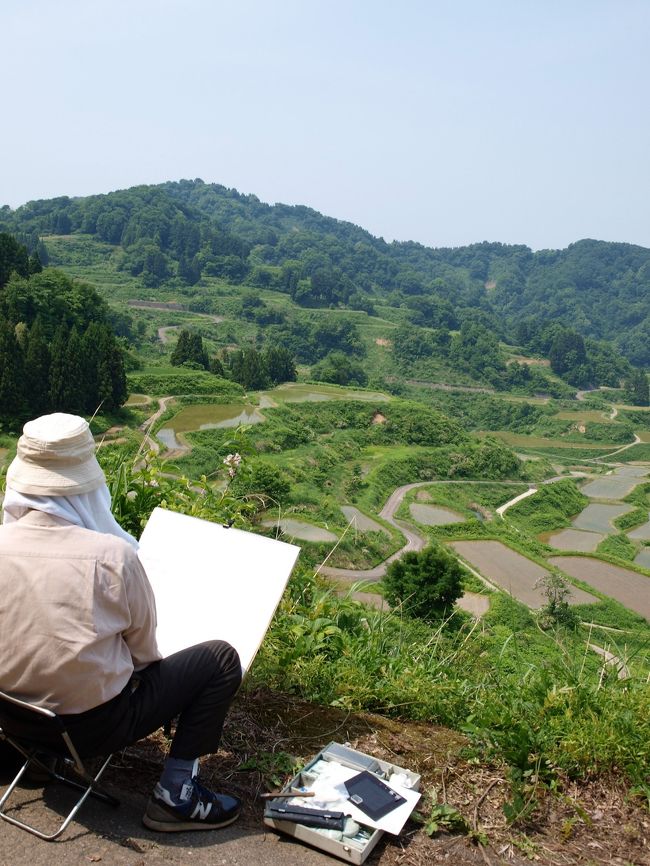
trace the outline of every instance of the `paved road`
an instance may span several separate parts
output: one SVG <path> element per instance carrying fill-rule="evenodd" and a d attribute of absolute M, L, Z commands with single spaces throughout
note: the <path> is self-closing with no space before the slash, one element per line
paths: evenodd
<path fill-rule="evenodd" d="M 4 822 L 0 828 L 0 863 L 4 866 L 50 866 L 64 863 L 68 866 L 86 866 L 93 863 L 108 866 L 214 866 L 221 864 L 239 866 L 332 866 L 333 860 L 326 855 L 267 830 L 261 822 L 262 806 L 255 803 L 245 823 L 239 822 L 222 830 L 197 833 L 162 834 L 149 831 L 140 824 L 145 800 L 140 796 L 112 787 L 112 791 L 121 799 L 121 805 L 117 810 L 92 800 L 87 801 L 72 824 L 58 841 L 48 843 Z M 21 818 L 52 832 L 60 821 L 60 806 L 67 793 L 58 786 L 46 789 L 44 802 L 41 789 L 18 792 Z M 49 810 L 50 806 L 55 809 L 54 816 Z"/>

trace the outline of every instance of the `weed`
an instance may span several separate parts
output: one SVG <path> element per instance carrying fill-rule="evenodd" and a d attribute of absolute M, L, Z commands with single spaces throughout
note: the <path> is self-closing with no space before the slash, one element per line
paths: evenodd
<path fill-rule="evenodd" d="M 282 786 L 287 776 L 294 776 L 300 767 L 300 762 L 293 756 L 285 752 L 260 752 L 239 765 L 238 771 L 257 771 L 260 775 L 262 784 L 269 790 L 276 789 Z"/>

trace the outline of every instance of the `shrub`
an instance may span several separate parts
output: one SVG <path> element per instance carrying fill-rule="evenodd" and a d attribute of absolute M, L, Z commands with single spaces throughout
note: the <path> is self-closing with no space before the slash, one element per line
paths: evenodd
<path fill-rule="evenodd" d="M 455 602 L 462 594 L 462 584 L 463 570 L 457 559 L 449 554 L 442 546 L 436 544 L 427 548 L 421 552 L 408 552 L 402 558 L 391 563 L 384 579 L 384 595 L 391 606 L 401 605 L 404 612 L 430 622 L 439 621 L 451 609 Z"/>

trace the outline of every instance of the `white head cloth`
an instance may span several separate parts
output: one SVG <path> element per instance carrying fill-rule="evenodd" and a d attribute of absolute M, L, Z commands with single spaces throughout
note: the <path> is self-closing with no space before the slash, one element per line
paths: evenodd
<path fill-rule="evenodd" d="M 3 525 L 19 520 L 28 510 L 37 510 L 57 517 L 75 525 L 91 530 L 114 535 L 126 541 L 137 549 L 139 545 L 136 539 L 119 526 L 111 512 L 111 504 L 110 493 L 105 483 L 90 492 L 65 496 L 49 496 L 24 494 L 15 490 L 8 484 L 4 496 L 2 518 Z"/>

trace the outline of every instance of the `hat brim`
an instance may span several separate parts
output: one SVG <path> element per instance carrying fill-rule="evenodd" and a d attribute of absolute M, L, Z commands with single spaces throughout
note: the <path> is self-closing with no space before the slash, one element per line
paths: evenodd
<path fill-rule="evenodd" d="M 76 463 L 66 466 L 59 466 L 56 470 L 48 469 L 43 466 L 23 459 L 17 455 L 8 468 L 6 477 L 7 485 L 17 492 L 29 495 L 50 496 L 64 496 L 88 493 L 102 486 L 105 482 L 105 476 L 95 456 L 91 455 L 81 463 Z"/>

